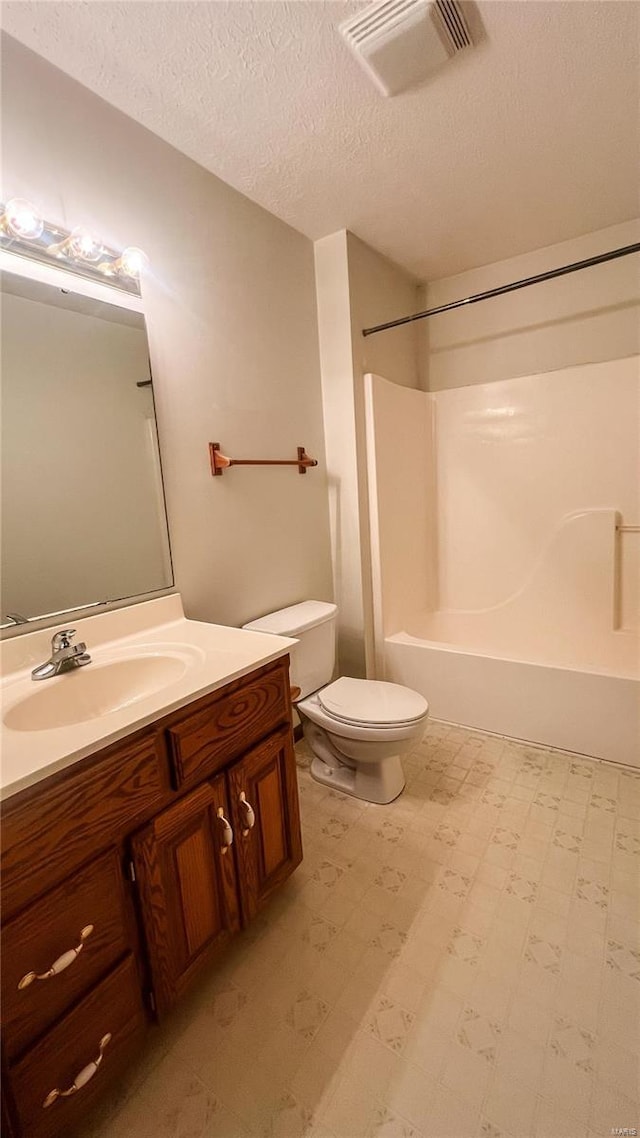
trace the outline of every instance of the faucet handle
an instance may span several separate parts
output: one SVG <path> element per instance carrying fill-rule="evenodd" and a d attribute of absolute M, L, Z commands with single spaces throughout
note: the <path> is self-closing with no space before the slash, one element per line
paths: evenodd
<path fill-rule="evenodd" d="M 52 650 L 57 651 L 71 647 L 72 640 L 76 633 L 76 629 L 62 629 L 55 633 L 51 640 Z"/>

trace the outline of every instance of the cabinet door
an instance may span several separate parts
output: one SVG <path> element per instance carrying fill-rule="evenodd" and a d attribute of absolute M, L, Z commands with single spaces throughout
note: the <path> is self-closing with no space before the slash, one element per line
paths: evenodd
<path fill-rule="evenodd" d="M 133 839 L 133 857 L 150 961 L 157 1013 L 159 1017 L 174 1004 L 195 973 L 239 928 L 236 878 L 232 847 L 233 833 L 229 825 L 224 775 L 206 783 L 159 815 Z"/>
<path fill-rule="evenodd" d="M 250 751 L 228 771 L 233 828 L 236 835 L 236 854 L 243 919 L 248 921 L 302 860 L 302 851 L 295 756 L 291 728 L 283 727 Z"/>

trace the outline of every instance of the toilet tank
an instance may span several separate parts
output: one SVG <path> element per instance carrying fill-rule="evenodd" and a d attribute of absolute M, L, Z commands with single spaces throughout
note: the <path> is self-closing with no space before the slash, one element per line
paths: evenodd
<path fill-rule="evenodd" d="M 290 676 L 292 685 L 301 687 L 301 699 L 329 683 L 333 677 L 335 661 L 335 646 L 337 605 L 331 603 L 316 601 L 306 601 L 264 616 L 243 626 L 248 630 L 298 638 L 299 643 L 291 651 L 291 663 Z"/>

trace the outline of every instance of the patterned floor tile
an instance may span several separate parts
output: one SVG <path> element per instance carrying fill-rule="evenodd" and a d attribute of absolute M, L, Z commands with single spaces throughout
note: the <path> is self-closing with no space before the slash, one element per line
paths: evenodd
<path fill-rule="evenodd" d="M 385 1107 L 377 1109 L 371 1138 L 421 1138 L 420 1133 L 412 1124 Z"/>
<path fill-rule="evenodd" d="M 603 813 L 616 814 L 617 806 L 615 799 L 599 794 L 595 793 L 591 795 L 590 805 L 590 809 L 605 812 Z"/>
<path fill-rule="evenodd" d="M 389 957 L 393 959 L 397 958 L 400 954 L 403 946 L 406 942 L 407 938 L 407 934 L 389 923 L 383 923 L 378 931 L 370 942 L 371 947 L 379 948 Z"/>
<path fill-rule="evenodd" d="M 461 835 L 461 830 L 450 824 L 445 822 L 440 824 L 433 835 L 434 840 L 452 847 L 456 845 Z"/>
<path fill-rule="evenodd" d="M 640 981 L 640 949 L 628 947 L 615 940 L 607 940 L 606 964 L 609 968 L 633 979 Z"/>
<path fill-rule="evenodd" d="M 446 949 L 448 955 L 456 959 L 472 965 L 477 965 L 485 943 L 483 939 L 459 927 L 456 927 Z"/>
<path fill-rule="evenodd" d="M 550 1049 L 553 1054 L 569 1060 L 575 1066 L 588 1073 L 592 1073 L 594 1069 L 594 1056 L 595 1036 L 583 1028 L 578 1027 L 563 1017 L 556 1017 L 552 1028 L 550 1040 Z"/>
<path fill-rule="evenodd" d="M 467 896 L 472 884 L 472 878 L 467 875 L 459 873 L 449 868 L 444 868 L 438 877 L 437 884 L 439 889 L 443 892 L 458 898 L 463 898 Z"/>
<path fill-rule="evenodd" d="M 390 844 L 396 844 L 400 842 L 404 835 L 405 831 L 404 827 L 390 820 L 385 819 L 378 827 L 375 832 L 377 837 Z"/>
<path fill-rule="evenodd" d="M 380 871 L 374 879 L 374 884 L 392 894 L 398 894 L 407 879 L 407 874 L 398 869 L 393 866 L 383 865 Z"/>
<path fill-rule="evenodd" d="M 319 953 L 324 953 L 338 930 L 335 925 L 320 916 L 314 916 L 302 934 L 302 939 Z"/>
<path fill-rule="evenodd" d="M 395 1003 L 387 997 L 382 997 L 377 1003 L 367 1024 L 366 1031 L 395 1052 L 400 1053 L 405 1049 L 410 1029 L 416 1016 Z"/>
<path fill-rule="evenodd" d="M 485 805 L 498 809 L 502 809 L 507 801 L 506 795 L 487 788 L 481 796 L 481 802 Z"/>
<path fill-rule="evenodd" d="M 491 1064 L 495 1062 L 497 1045 L 501 1031 L 501 1026 L 497 1021 L 489 1019 L 470 1007 L 465 1007 L 463 1014 L 460 1021 L 456 1037 L 461 1045 L 468 1048 Z"/>
<path fill-rule="evenodd" d="M 578 899 L 590 902 L 602 909 L 606 909 L 609 893 L 609 888 L 597 882 L 583 877 L 578 877 L 576 894 Z"/>
<path fill-rule="evenodd" d="M 637 938 L 640 840 L 640 776 L 596 761 L 432 722 L 420 747 L 404 759 L 408 783 L 403 795 L 389 807 L 370 807 L 312 782 L 306 745 L 296 748 L 306 857 L 300 870 L 215 968 L 213 976 L 180 1012 L 157 1076 L 157 1065 L 139 1065 L 87 1129 L 87 1138 L 347 1138 L 592 1138 L 617 1125 L 636 1125 L 637 1024 L 640 1013 L 640 945 Z"/>
<path fill-rule="evenodd" d="M 553 974 L 559 974 L 562 950 L 559 945 L 546 941 L 532 933 L 527 939 L 525 951 L 525 960 L 536 965 Z"/>
<path fill-rule="evenodd" d="M 333 888 L 344 874 L 344 869 L 330 861 L 323 859 L 321 863 L 312 875 L 312 879 L 322 885 L 329 889 Z"/>
<path fill-rule="evenodd" d="M 239 1015 L 247 1003 L 247 995 L 234 983 L 228 982 L 217 989 L 205 1006 L 205 1010 L 210 1014 L 214 1021 L 222 1027 L 229 1027 Z"/>
<path fill-rule="evenodd" d="M 508 883 L 506 889 L 507 894 L 515 897 L 522 901 L 532 904 L 535 902 L 538 889 L 538 883 L 524 878 L 515 873 L 510 873 Z"/>
<path fill-rule="evenodd" d="M 343 839 L 349 828 L 348 824 L 340 819 L 331 816 L 322 827 L 322 834 L 335 840 Z"/>
<path fill-rule="evenodd" d="M 573 853 L 579 853 L 582 843 L 582 836 L 574 832 L 569 832 L 558 827 L 554 834 L 553 841 L 553 845 L 559 848 L 568 850 Z"/>
<path fill-rule="evenodd" d="M 509 849 L 514 850 L 518 849 L 518 844 L 521 840 L 521 835 L 515 831 L 504 827 L 499 826 L 495 829 L 491 839 L 492 843 L 504 846 Z"/>
<path fill-rule="evenodd" d="M 545 810 L 557 812 L 559 810 L 561 799 L 559 795 L 555 795 L 540 791 L 536 796 L 534 800 L 534 804 L 539 807 L 541 807 Z"/>
<path fill-rule="evenodd" d="M 329 1006 L 323 1001 L 307 991 L 303 989 L 285 1015 L 285 1020 L 296 1033 L 306 1040 L 312 1040 L 317 1034 L 329 1010 Z"/>

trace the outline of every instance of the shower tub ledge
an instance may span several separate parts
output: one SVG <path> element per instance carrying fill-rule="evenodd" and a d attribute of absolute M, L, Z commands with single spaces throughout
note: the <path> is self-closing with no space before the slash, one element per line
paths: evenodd
<path fill-rule="evenodd" d="M 522 661 L 419 638 L 406 632 L 399 632 L 386 638 L 384 645 L 385 679 L 416 689 L 429 701 L 431 717 L 461 725 L 628 765 L 640 769 L 640 681 L 631 675 L 620 675 L 542 663 Z"/>

